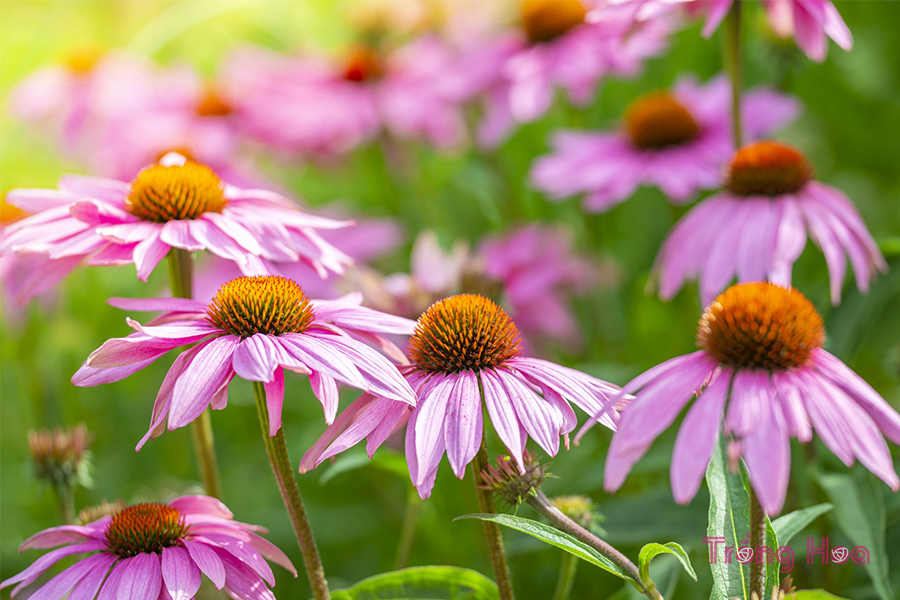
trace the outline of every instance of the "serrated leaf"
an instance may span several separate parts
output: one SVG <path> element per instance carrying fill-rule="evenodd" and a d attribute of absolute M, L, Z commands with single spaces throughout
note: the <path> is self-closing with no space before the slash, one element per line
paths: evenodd
<path fill-rule="evenodd" d="M 864 546 L 869 552 L 869 564 L 863 564 L 881 600 L 890 600 L 895 599 L 889 577 L 888 556 L 885 547 L 886 516 L 883 496 L 880 484 L 867 470 L 858 467 L 847 474 L 819 474 L 816 479 L 826 492 L 834 506 L 834 517 L 837 524 L 854 546 Z"/>
<path fill-rule="evenodd" d="M 665 544 L 654 543 L 650 543 L 643 546 L 639 554 L 639 571 L 642 582 L 646 585 L 652 584 L 649 574 L 649 567 L 652 559 L 660 554 L 670 554 L 676 557 L 686 572 L 697 582 L 697 576 L 688 556 L 680 544 L 674 542 L 670 542 Z"/>
<path fill-rule="evenodd" d="M 349 588 L 332 592 L 332 600 L 499 600 L 499 592 L 495 583 L 477 571 L 462 568 L 445 566 L 425 566 L 384 573 L 363 580 Z"/>
<path fill-rule="evenodd" d="M 713 454 L 707 472 L 706 479 L 710 494 L 709 522 L 707 532 L 708 538 L 724 538 L 724 545 L 737 547 L 748 531 L 750 515 L 750 501 L 743 484 L 741 475 L 730 473 L 727 464 L 726 450 L 723 443 L 719 443 Z M 749 600 L 748 584 L 750 575 L 750 566 L 741 564 L 733 559 L 730 565 L 724 561 L 724 554 L 717 545 L 717 564 L 710 564 L 713 580 L 713 587 L 710 598 L 716 600 Z"/>
<path fill-rule="evenodd" d="M 778 541 L 780 545 L 787 545 L 793 537 L 807 526 L 818 517 L 832 510 L 833 505 L 828 503 L 822 503 L 781 516 L 772 522 Z"/>
<path fill-rule="evenodd" d="M 476 519 L 494 522 L 529 535 L 544 542 L 567 552 L 624 580 L 637 583 L 631 576 L 614 563 L 590 546 L 568 534 L 553 527 L 540 522 L 511 515 L 478 513 L 457 517 L 454 521 L 464 519 Z"/>

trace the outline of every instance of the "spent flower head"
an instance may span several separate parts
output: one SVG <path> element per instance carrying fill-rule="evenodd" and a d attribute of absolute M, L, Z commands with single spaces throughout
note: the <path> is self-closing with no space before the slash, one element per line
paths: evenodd
<path fill-rule="evenodd" d="M 93 437 L 86 425 L 82 423 L 70 428 L 56 427 L 52 431 L 48 429 L 32 430 L 28 431 L 28 445 L 36 478 L 55 487 L 73 488 L 76 484 L 87 488 L 91 486 L 90 465 L 90 453 L 89 448 Z"/>
<path fill-rule="evenodd" d="M 514 507 L 526 501 L 529 496 L 535 496 L 544 480 L 551 476 L 548 470 L 550 464 L 542 464 L 536 455 L 527 450 L 522 455 L 522 466 L 516 464 L 516 460 L 509 455 L 498 455 L 497 461 L 493 464 L 488 464 L 485 470 L 481 470 L 479 487 L 491 491 L 504 503 L 509 506 Z"/>

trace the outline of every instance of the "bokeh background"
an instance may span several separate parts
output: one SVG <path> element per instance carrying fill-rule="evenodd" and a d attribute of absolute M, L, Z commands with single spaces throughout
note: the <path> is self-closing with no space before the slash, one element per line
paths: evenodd
<path fill-rule="evenodd" d="M 494 153 L 468 149 L 447 155 L 413 143 L 404 149 L 414 168 L 392 169 L 378 145 L 357 150 L 341 165 L 263 164 L 261 168 L 313 207 L 343 198 L 356 216 L 396 217 L 406 233 L 398 250 L 375 264 L 386 273 L 408 270 L 410 244 L 419 230 L 434 229 L 446 247 L 459 238 L 474 244 L 484 235 L 527 221 L 558 223 L 571 230 L 579 250 L 616 263 L 601 286 L 573 303 L 586 343 L 580 350 L 548 349 L 549 356 L 619 384 L 660 361 L 692 350 L 700 307 L 696 288 L 690 286 L 668 303 L 644 292 L 653 259 L 667 230 L 687 210 L 672 207 L 658 191 L 646 189 L 607 214 L 584 216 L 575 200 L 553 205 L 528 187 L 526 176 L 532 159 L 546 150 L 548 133 L 560 127 L 604 127 L 614 123 L 630 100 L 646 91 L 669 86 L 679 74 L 690 71 L 705 79 L 721 71 L 718 36 L 704 41 L 695 25 L 673 35 L 670 52 L 647 62 L 644 74 L 631 80 L 604 80 L 595 102 L 586 109 L 573 109 L 560 100 L 546 119 L 523 128 Z M 105 339 L 127 333 L 122 312 L 105 304 L 107 297 L 149 295 L 165 288 L 165 269 L 158 269 L 147 285 L 136 282 L 132 267 L 79 270 L 63 284 L 55 300 L 17 312 L 3 311 L 0 375 L 0 578 L 8 578 L 34 560 L 36 554 L 17 555 L 16 547 L 29 534 L 58 523 L 54 496 L 33 479 L 25 436 L 28 428 L 85 422 L 93 432 L 93 487 L 76 494 L 79 507 L 107 499 L 158 500 L 197 489 L 189 429 L 167 433 L 136 454 L 132 448 L 146 429 L 153 398 L 171 359 L 167 358 L 123 382 L 90 389 L 73 388 L 68 379 L 87 355 Z M 864 297 L 848 284 L 841 307 L 830 307 L 823 257 L 810 244 L 795 270 L 795 283 L 825 315 L 829 350 L 855 369 L 896 407 L 900 406 L 900 95 L 900 2 L 855 0 L 836 3 L 855 37 L 855 48 L 848 54 L 832 45 L 826 63 L 815 64 L 769 34 L 757 7 L 749 13 L 746 84 L 767 83 L 800 96 L 806 107 L 802 117 L 782 136 L 808 153 L 821 180 L 842 189 L 854 200 L 892 267 Z M 354 37 L 344 3 L 335 1 L 4 1 L 0 2 L 0 99 L 5 101 L 14 85 L 36 69 L 60 60 L 72 48 L 87 45 L 134 50 L 165 64 L 185 63 L 212 77 L 222 57 L 238 43 L 249 42 L 288 52 L 312 48 L 336 51 Z M 632 556 L 647 541 L 678 541 L 690 552 L 701 582 L 690 581 L 662 559 L 654 565 L 669 600 L 706 598 L 710 583 L 703 542 L 709 500 L 704 490 L 686 507 L 675 506 L 669 490 L 668 466 L 675 427 L 659 440 L 614 497 L 602 491 L 603 463 L 610 432 L 595 428 L 582 444 L 553 458 L 547 493 L 589 494 L 605 517 L 608 540 Z M 401 455 L 385 450 L 370 464 L 359 447 L 335 464 L 299 478 L 329 577 L 335 590 L 393 567 L 401 523 L 413 494 Z M 233 381 L 227 409 L 213 415 L 225 500 L 240 520 L 268 526 L 272 539 L 299 564 L 299 554 L 268 467 L 248 383 Z M 824 473 L 846 478 L 875 512 L 883 511 L 883 525 L 868 532 L 876 577 L 890 578 L 900 592 L 900 497 L 859 469 L 847 470 L 817 442 L 801 449 L 795 442 L 788 510 L 822 501 L 849 502 L 849 498 L 831 498 L 819 482 Z M 451 519 L 477 510 L 471 480 L 457 481 L 444 463 L 432 498 L 421 504 L 411 563 L 466 566 L 491 573 L 478 522 Z M 53 186 L 63 172 L 84 172 L 84 166 L 62 157 L 51 142 L 3 112 L 0 148 L 0 189 Z M 561 553 L 510 531 L 506 536 L 515 584 L 522 599 L 551 597 Z M 799 535 L 794 579 L 800 588 L 824 588 L 854 600 L 876 598 L 867 570 L 855 565 L 805 566 L 805 535 Z M 284 428 L 295 464 L 324 428 L 321 410 L 304 381 L 295 375 L 285 400 Z M 582 563 L 572 598 L 628 597 L 617 580 Z M 831 514 L 815 522 L 809 533 L 845 545 L 860 532 L 852 519 Z M 307 583 L 279 571 L 275 590 L 279 598 L 307 598 Z M 347 389 L 343 405 L 356 396 Z M 536 518 L 526 506 L 519 514 Z"/>

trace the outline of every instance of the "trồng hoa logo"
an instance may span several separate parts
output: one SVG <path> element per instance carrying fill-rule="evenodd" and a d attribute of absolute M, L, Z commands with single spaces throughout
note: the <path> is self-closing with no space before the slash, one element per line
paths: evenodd
<path fill-rule="evenodd" d="M 780 573 L 790 573 L 794 566 L 794 550 L 789 546 L 780 546 L 775 550 L 769 546 L 751 547 L 749 533 L 737 547 L 728 545 L 725 537 L 704 537 L 702 541 L 709 546 L 710 564 L 718 564 L 720 559 L 719 546 L 725 547 L 722 559 L 725 564 L 750 564 L 754 561 L 758 564 L 778 562 Z M 807 565 L 814 565 L 818 559 L 823 564 L 843 564 L 849 561 L 860 565 L 869 564 L 870 556 L 868 549 L 864 546 L 856 546 L 851 549 L 841 546 L 831 547 L 829 537 L 820 538 L 818 546 L 814 537 L 808 537 L 807 542 Z"/>

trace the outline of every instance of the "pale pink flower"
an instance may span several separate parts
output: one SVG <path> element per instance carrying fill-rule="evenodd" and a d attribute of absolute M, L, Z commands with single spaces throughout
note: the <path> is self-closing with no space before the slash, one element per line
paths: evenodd
<path fill-rule="evenodd" d="M 258 534 L 267 532 L 264 528 L 235 521 L 230 510 L 218 500 L 204 496 L 183 496 L 166 504 L 150 503 L 132 505 L 116 513 L 82 525 L 66 525 L 43 530 L 23 542 L 18 550 L 56 548 L 35 561 L 30 567 L 0 584 L 0 589 L 18 583 L 11 593 L 13 597 L 36 580 L 59 561 L 78 554 L 88 554 L 32 592 L 31 599 L 108 600 L 188 600 L 198 593 L 204 575 L 219 589 L 240 600 L 276 600 L 269 586 L 275 586 L 274 574 L 267 561 L 277 564 L 297 576 L 296 569 L 283 552 Z"/>
<path fill-rule="evenodd" d="M 67 175 L 61 178 L 58 190 L 21 189 L 8 192 L 8 201 L 33 215 L 6 228 L 0 253 L 32 253 L 46 256 L 47 260 L 34 272 L 26 286 L 29 296 L 51 288 L 79 265 L 117 265 L 134 263 L 139 280 L 145 281 L 172 247 L 192 251 L 205 250 L 239 265 L 246 274 L 267 272 L 269 262 L 303 262 L 324 277 L 329 272 L 341 273 L 350 259 L 323 239 L 318 230 L 344 227 L 350 224 L 301 212 L 284 196 L 267 190 L 238 188 L 225 183 L 209 167 L 170 153 L 159 163 L 148 166 L 131 183 L 110 179 Z"/>
<path fill-rule="evenodd" d="M 724 76 L 716 77 L 703 86 L 691 76 L 684 76 L 677 82 L 671 92 L 654 92 L 639 98 L 630 105 L 618 130 L 605 132 L 567 131 L 554 135 L 551 153 L 536 160 L 529 175 L 533 185 L 554 200 L 578 194 L 584 194 L 584 209 L 589 212 L 603 212 L 631 197 L 641 184 L 658 186 L 673 203 L 680 204 L 692 201 L 701 190 L 720 186 L 722 170 L 733 152 L 730 85 Z M 761 89 L 747 92 L 742 101 L 742 124 L 747 138 L 756 139 L 769 135 L 794 119 L 800 111 L 800 103 L 793 97 L 770 90 Z"/>
<path fill-rule="evenodd" d="M 454 56 L 447 45 L 428 35 L 391 52 L 365 46 L 351 48 L 341 63 L 309 57 L 292 57 L 254 48 L 246 48 L 235 53 L 227 65 L 224 79 L 233 87 L 235 103 L 243 127 L 262 142 L 287 151 L 317 155 L 341 155 L 382 135 L 426 141 L 441 149 L 460 147 L 465 138 L 465 124 L 461 110 L 462 94 L 445 74 L 453 67 Z"/>
<path fill-rule="evenodd" d="M 310 301 L 297 283 L 279 276 L 240 277 L 223 285 L 210 303 L 187 299 L 114 299 L 110 303 L 128 310 L 163 311 L 163 315 L 143 325 L 129 318 L 127 322 L 136 331 L 125 338 L 110 339 L 92 353 L 71 380 L 76 386 L 91 386 L 119 381 L 144 368 L 179 346 L 192 345 L 176 358 L 156 397 L 149 431 L 138 445 L 138 449 L 162 432 L 166 421 L 170 430 L 187 425 L 209 407 L 222 410 L 227 404 L 227 387 L 236 375 L 246 380 L 265 383 L 271 436 L 280 429 L 285 380 L 284 369 L 307 375 L 315 395 L 323 405 L 326 421 L 332 423 L 338 407 L 338 381 L 404 403 L 416 403 L 411 390 L 392 363 L 360 340 L 369 341 L 402 360 L 402 353 L 380 334 L 410 334 L 415 326 L 412 321 L 359 306 L 360 298 L 351 296 L 333 301 Z"/>
<path fill-rule="evenodd" d="M 674 422 L 684 407 L 693 400 L 676 438 L 671 464 L 671 481 L 675 501 L 686 505 L 698 490 L 720 435 L 726 436 L 730 454 L 744 458 L 753 487 L 763 508 L 773 516 L 782 510 L 790 474 L 790 437 L 809 443 L 814 429 L 827 447 L 849 467 L 857 460 L 896 491 L 900 487 L 889 449 L 881 434 L 900 444 L 900 415 L 872 388 L 841 361 L 823 349 L 824 325 L 814 306 L 799 292 L 769 283 L 749 283 L 733 286 L 714 301 L 703 314 L 697 338 L 700 351 L 666 361 L 632 380 L 622 389 L 637 396 L 623 413 L 609 449 L 604 476 L 607 491 L 618 490 L 630 470 L 659 435 Z"/>
<path fill-rule="evenodd" d="M 727 171 L 725 190 L 702 201 L 678 222 L 665 240 L 656 261 L 660 296 L 669 300 L 689 280 L 698 279 L 703 303 L 708 303 L 734 280 L 743 281 L 769 280 L 784 285 L 790 285 L 792 267 L 802 252 L 809 236 L 822 251 L 829 271 L 832 302 L 839 303 L 846 272 L 846 254 L 852 266 L 858 288 L 865 293 L 878 271 L 886 271 L 887 264 L 853 204 L 840 190 L 813 180 L 812 168 L 802 154 L 789 146 L 774 142 L 758 142 L 741 148 L 733 157 Z"/>
<path fill-rule="evenodd" d="M 400 368 L 418 398 L 414 408 L 374 392 L 363 395 L 343 412 L 302 459 L 300 468 L 303 473 L 366 438 L 370 457 L 392 432 L 405 428 L 406 457 L 412 482 L 423 499 L 431 495 L 440 462 L 446 453 L 454 474 L 460 479 L 483 443 L 484 430 L 483 413 L 485 407 L 497 435 L 522 469 L 522 456 L 529 436 L 551 457 L 559 451 L 559 439 L 575 429 L 578 420 L 569 403 L 573 403 L 590 415 L 603 413 L 599 421 L 614 430 L 619 410 L 631 397 L 622 397 L 615 386 L 572 369 L 542 360 L 521 356 L 516 326 L 499 306 L 483 296 L 463 294 L 437 301 L 420 317 L 410 344 L 411 365 Z"/>

